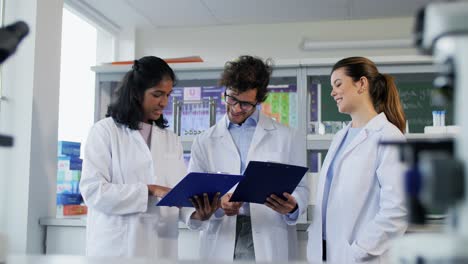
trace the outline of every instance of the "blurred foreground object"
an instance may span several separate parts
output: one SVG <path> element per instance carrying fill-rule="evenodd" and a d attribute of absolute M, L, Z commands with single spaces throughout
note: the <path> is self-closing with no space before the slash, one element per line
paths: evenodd
<path fill-rule="evenodd" d="M 11 55 L 15 52 L 18 45 L 24 37 L 28 34 L 29 30 L 28 26 L 25 22 L 19 21 L 14 23 L 0 29 L 0 63 L 2 63 Z"/>
<path fill-rule="evenodd" d="M 391 254 L 393 263 L 468 263 L 468 203 L 466 195 L 468 184 L 466 177 L 466 169 L 468 165 L 468 114 L 468 105 L 465 101 L 468 95 L 468 1 L 429 3 L 416 17 L 416 45 L 424 54 L 432 55 L 437 71 L 437 75 L 434 85 L 446 94 L 453 94 L 455 101 L 455 124 L 460 126 L 460 132 L 453 140 L 427 140 L 423 142 L 408 142 L 401 146 L 404 159 L 410 165 L 410 169 L 406 176 L 406 185 L 408 196 L 412 206 L 410 206 L 411 223 L 426 224 L 427 210 L 436 210 L 445 215 L 445 223 L 443 232 L 437 232 L 418 234 L 408 234 L 394 243 Z"/>
<path fill-rule="evenodd" d="M 28 25 L 25 22 L 19 21 L 4 27 L 0 28 L 0 64 L 4 62 L 7 58 L 15 52 L 18 45 L 22 40 L 28 33 L 29 29 Z M 11 136 L 1 135 L 0 133 L 0 147 L 11 147 L 13 144 L 13 139 Z M 0 93 L 0 100 L 4 99 Z"/>

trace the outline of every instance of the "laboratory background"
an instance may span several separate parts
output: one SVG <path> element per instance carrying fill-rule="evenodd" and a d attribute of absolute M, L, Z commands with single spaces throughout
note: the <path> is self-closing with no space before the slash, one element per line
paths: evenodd
<path fill-rule="evenodd" d="M 468 98 L 468 1 L 394 0 L 176 0 L 0 0 L 1 15 L 0 50 L 7 53 L 0 70 L 0 263 L 44 263 L 78 261 L 72 263 L 96 263 L 85 258 L 87 208 L 79 191 L 83 153 L 89 131 L 93 124 L 103 118 L 125 73 L 131 69 L 134 60 L 150 54 L 165 59 L 176 74 L 177 81 L 164 114 L 171 130 L 180 136 L 187 166 L 193 139 L 223 117 L 226 112 L 223 87 L 218 84 L 225 63 L 242 55 L 251 55 L 274 61 L 268 99 L 257 107 L 262 113 L 283 124 L 299 131 L 307 161 L 310 195 L 307 211 L 297 223 L 299 262 L 306 262 L 307 229 L 313 217 L 316 185 L 323 160 L 335 134 L 349 123 L 351 117 L 339 113 L 331 95 L 330 73 L 333 65 L 343 57 L 364 56 L 375 62 L 381 72 L 394 76 L 406 117 L 406 144 L 383 142 L 399 149 L 401 162 L 408 168 L 408 198 L 411 202 L 408 231 L 392 248 L 395 263 L 413 263 L 422 258 L 432 263 L 468 263 L 468 238 L 465 170 L 468 148 L 466 107 L 462 98 Z M 179 225 L 179 261 L 198 261 L 198 231 L 189 230 L 182 221 Z M 14 48 L 3 42 L 20 26 L 4 28 L 18 21 L 26 22 L 28 30 L 15 38 Z M 119 259 L 114 263 L 158 263 L 149 261 Z"/>

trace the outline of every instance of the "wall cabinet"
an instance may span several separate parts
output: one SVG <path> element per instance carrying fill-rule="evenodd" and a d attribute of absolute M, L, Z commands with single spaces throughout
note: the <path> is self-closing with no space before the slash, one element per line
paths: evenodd
<path fill-rule="evenodd" d="M 330 96 L 331 87 L 329 77 L 332 65 L 338 60 L 329 59 L 327 60 L 306 60 L 282 62 L 277 62 L 273 72 L 270 84 L 271 91 L 269 100 L 262 105 L 262 111 L 279 121 L 296 128 L 303 133 L 304 150 L 308 157 L 309 174 L 308 174 L 311 190 L 315 190 L 316 177 L 321 165 L 321 157 L 325 155 L 334 134 L 323 134 L 311 133 L 311 124 L 315 122 L 337 124 L 349 121 L 349 116 L 338 113 L 336 105 Z M 400 92 L 403 105 L 408 119 L 410 136 L 415 137 L 427 137 L 422 133 L 424 126 L 432 124 L 432 111 L 438 107 L 431 100 L 432 84 L 435 74 L 435 67 L 430 59 L 423 57 L 387 57 L 373 58 L 381 72 L 390 74 L 394 77 Z M 170 65 L 175 71 L 178 79 L 174 93 L 179 99 L 183 99 L 184 88 L 189 89 L 200 86 L 200 95 L 209 94 L 216 97 L 218 101 L 217 112 L 218 119 L 225 113 L 222 98 L 223 87 L 219 87 L 217 83 L 223 68 L 223 63 L 216 66 L 201 64 Z M 97 66 L 92 69 L 96 72 L 96 90 L 95 117 L 96 121 L 104 117 L 107 106 L 111 101 L 120 81 L 125 73 L 130 70 L 131 66 Z M 184 150 L 188 160 L 192 140 L 195 136 L 181 133 Z M 188 120 L 200 120 L 202 130 L 208 128 L 208 121 L 204 121 L 197 116 Z M 452 110 L 450 104 L 447 113 L 447 124 L 452 124 L 453 120 Z M 168 107 L 166 114 L 170 120 L 172 108 Z M 310 204 L 314 203 L 315 193 L 311 192 Z M 329 132 L 327 127 L 324 132 Z"/>

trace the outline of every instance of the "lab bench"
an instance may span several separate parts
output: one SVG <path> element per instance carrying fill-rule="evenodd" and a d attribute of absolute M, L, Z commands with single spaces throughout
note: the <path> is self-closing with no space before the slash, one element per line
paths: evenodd
<path fill-rule="evenodd" d="M 46 228 L 45 248 L 48 255 L 62 254 L 69 255 L 85 255 L 86 233 L 86 218 L 41 218 L 39 223 Z M 198 259 L 197 243 L 199 238 L 198 231 L 189 230 L 183 223 L 179 223 L 179 258 L 182 260 Z M 299 260 L 305 261 L 306 257 L 307 239 L 308 239 L 307 228 L 311 222 L 297 223 Z M 444 226 L 442 219 L 435 221 L 431 221 L 425 226 L 410 226 L 407 233 L 436 232 L 441 232 Z"/>
<path fill-rule="evenodd" d="M 56 255 L 52 256 L 28 255 L 13 255 L 8 257 L 6 263 L 11 264 L 60 264 L 64 263 L 71 264 L 100 264 L 104 263 L 121 264 L 150 264 L 154 263 L 163 264 L 173 264 L 177 263 L 192 264 L 221 264 L 225 262 L 215 261 L 199 260 L 181 260 L 153 259 L 133 258 L 111 257 L 95 257 L 73 256 Z M 299 261 L 297 262 L 288 262 L 294 264 L 304 264 L 308 262 L 304 262 Z M 245 264 L 254 263 L 256 262 L 239 262 Z M 271 262 L 272 264 L 277 263 L 283 264 L 285 262 Z M 226 262 L 227 263 L 233 263 L 231 262 Z"/>
<path fill-rule="evenodd" d="M 39 219 L 39 224 L 46 228 L 46 235 L 44 247 L 47 255 L 48 254 L 85 255 L 86 235 L 86 218 L 58 218 L 48 217 Z M 197 245 L 199 238 L 198 231 L 189 230 L 184 223 L 179 223 L 179 259 L 197 259 L 198 257 Z M 306 256 L 307 235 L 306 232 L 309 223 L 298 223 L 297 225 L 299 245 L 299 255 L 301 260 L 305 260 Z"/>

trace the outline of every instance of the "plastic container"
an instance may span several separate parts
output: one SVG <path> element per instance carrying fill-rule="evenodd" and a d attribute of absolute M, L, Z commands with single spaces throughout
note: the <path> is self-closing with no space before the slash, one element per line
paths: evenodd
<path fill-rule="evenodd" d="M 434 111 L 436 110 L 432 111 L 433 122 L 433 126 L 435 127 L 440 126 L 440 118 L 439 111 Z"/>
<path fill-rule="evenodd" d="M 446 111 L 444 110 L 440 111 L 439 110 L 439 114 L 440 126 L 445 126 L 445 119 Z"/>

